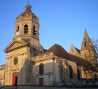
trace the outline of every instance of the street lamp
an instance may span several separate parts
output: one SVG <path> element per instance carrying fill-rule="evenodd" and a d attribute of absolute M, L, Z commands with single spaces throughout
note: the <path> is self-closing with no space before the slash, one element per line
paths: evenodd
<path fill-rule="evenodd" d="M 53 72 L 49 72 L 47 73 L 49 80 L 49 86 L 50 84 L 50 75 L 54 73 Z"/>

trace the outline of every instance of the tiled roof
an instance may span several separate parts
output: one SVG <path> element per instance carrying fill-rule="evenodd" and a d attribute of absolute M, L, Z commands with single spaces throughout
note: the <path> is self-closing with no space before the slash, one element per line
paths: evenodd
<path fill-rule="evenodd" d="M 74 55 L 70 54 L 61 46 L 57 44 L 54 44 L 53 46 L 43 53 L 46 53 L 53 52 L 56 56 L 64 58 L 68 60 L 74 61 L 75 62 L 79 65 L 84 66 L 86 70 L 91 70 L 93 67 L 89 62 L 81 58 Z"/>
<path fill-rule="evenodd" d="M 85 67 L 87 71 L 88 70 L 89 70 L 93 68 L 93 67 L 89 61 L 88 63 L 88 61 L 74 55 L 70 54 L 70 56 L 71 56 L 75 59 L 76 63 L 80 65 Z"/>
<path fill-rule="evenodd" d="M 77 51 L 80 55 L 80 50 L 78 48 L 74 47 Z"/>
<path fill-rule="evenodd" d="M 75 61 L 74 58 L 72 58 L 66 50 L 61 46 L 57 44 L 55 44 L 45 52 L 46 53 L 53 52 L 55 55 L 69 60 L 74 61 Z"/>

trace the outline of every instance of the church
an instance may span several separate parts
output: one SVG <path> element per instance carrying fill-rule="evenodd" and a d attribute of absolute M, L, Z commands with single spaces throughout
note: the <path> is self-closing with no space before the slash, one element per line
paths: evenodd
<path fill-rule="evenodd" d="M 12 41 L 4 50 L 4 51 L 6 54 L 6 64 L 2 65 L 1 64 L 0 73 L 0 84 L 5 85 L 3 86 L 14 85 L 49 85 L 53 83 L 66 82 L 71 82 L 75 84 L 82 85 L 86 83 L 86 81 L 88 81 L 93 80 L 94 76 L 94 72 L 91 72 L 91 71 L 93 67 L 97 62 L 97 57 L 95 56 L 96 54 L 93 44 L 89 36 L 88 35 L 86 29 L 84 35 L 84 36 L 80 50 L 75 47 L 72 45 L 70 49 L 69 54 L 61 45 L 55 44 L 47 50 L 40 44 L 39 37 L 39 20 L 37 16 L 32 12 L 31 8 L 33 8 L 29 4 L 25 6 L 25 11 L 19 15 L 16 19 L 15 23 L 14 36 Z"/>

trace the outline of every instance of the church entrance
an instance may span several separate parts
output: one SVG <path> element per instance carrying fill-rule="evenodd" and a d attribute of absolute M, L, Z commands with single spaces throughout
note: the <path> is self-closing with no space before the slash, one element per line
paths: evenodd
<path fill-rule="evenodd" d="M 39 78 L 39 85 L 43 86 L 43 78 Z"/>
<path fill-rule="evenodd" d="M 18 77 L 18 73 L 14 73 L 12 74 L 13 78 L 12 79 L 12 83 L 13 85 L 17 85 Z"/>

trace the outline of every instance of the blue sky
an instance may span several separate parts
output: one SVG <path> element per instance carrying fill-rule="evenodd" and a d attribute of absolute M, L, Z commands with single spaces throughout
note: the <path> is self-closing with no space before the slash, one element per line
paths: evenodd
<path fill-rule="evenodd" d="M 87 29 L 88 35 L 89 33 L 90 38 L 95 40 L 98 39 L 98 35 L 97 37 L 98 31 L 98 0 L 29 0 L 32 7 L 32 12 L 36 14 L 36 15 L 39 19 L 40 26 L 39 30 L 40 38 L 40 42 L 45 49 L 47 49 L 49 48 L 56 43 L 61 45 L 63 46 L 65 50 L 69 52 L 70 48 L 72 44 L 79 49 L 81 49 L 81 46 L 84 34 L 85 29 Z M 1 32 L 0 39 L 0 44 L 1 42 L 0 49 L 0 65 L 6 63 L 6 53 L 3 52 L 3 51 L 13 39 L 14 31 L 14 25 L 16 17 L 25 10 L 25 6 L 28 4 L 28 0 L 0 0 L 1 1 L 0 4 L 0 34 Z"/>

